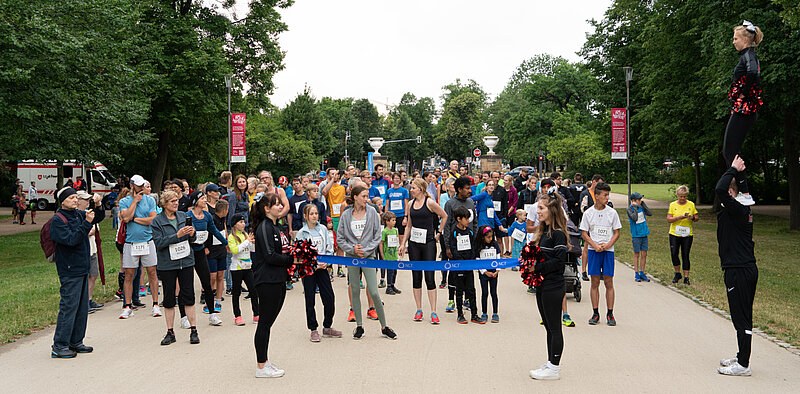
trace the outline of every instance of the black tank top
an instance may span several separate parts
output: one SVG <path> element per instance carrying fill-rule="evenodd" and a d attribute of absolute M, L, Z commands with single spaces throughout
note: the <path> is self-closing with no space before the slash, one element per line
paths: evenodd
<path fill-rule="evenodd" d="M 435 219 L 439 217 L 427 207 L 427 203 L 428 197 L 426 196 L 423 207 L 419 209 L 414 209 L 414 204 L 412 201 L 411 206 L 410 215 L 412 224 L 414 228 L 425 229 L 427 230 L 426 235 L 426 243 L 434 240 L 436 231 L 435 224 Z"/>

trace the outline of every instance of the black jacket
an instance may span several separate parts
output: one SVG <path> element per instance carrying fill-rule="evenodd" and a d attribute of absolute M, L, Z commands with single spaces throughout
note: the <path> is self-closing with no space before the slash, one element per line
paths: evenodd
<path fill-rule="evenodd" d="M 289 278 L 287 270 L 293 262 L 293 258 L 290 255 L 282 253 L 284 243 L 288 244 L 288 238 L 273 221 L 267 218 L 258 226 L 255 235 L 255 240 L 256 244 L 255 251 L 252 256 L 253 263 L 252 268 L 254 275 L 255 285 L 266 284 L 285 283 Z"/>
<path fill-rule="evenodd" d="M 495 210 L 495 216 L 502 221 L 504 226 L 507 225 L 505 221 L 508 215 L 508 193 L 503 186 L 497 186 L 491 196 L 493 201 L 501 202 L 501 207 L 499 211 Z"/>
<path fill-rule="evenodd" d="M 542 274 L 544 279 L 539 289 L 542 291 L 557 290 L 564 291 L 565 283 L 563 275 L 567 258 L 567 239 L 563 232 L 559 231 L 553 231 L 548 235 L 546 227 L 544 228 L 541 240 L 539 241 L 539 245 L 546 260 L 537 266 L 534 272 Z"/>
<path fill-rule="evenodd" d="M 448 239 L 448 247 L 451 251 L 454 260 L 474 260 L 476 257 L 475 251 L 473 247 L 468 248 L 467 250 L 459 251 L 457 247 L 457 236 L 464 235 L 468 236 L 470 240 L 471 246 L 475 242 L 473 230 L 469 227 L 463 230 L 460 229 L 456 226 L 454 226 L 451 236 Z"/>
<path fill-rule="evenodd" d="M 538 191 L 536 190 L 531 190 L 526 187 L 519 192 L 519 198 L 517 204 L 517 209 L 523 209 L 525 204 L 533 204 L 537 201 Z"/>
<path fill-rule="evenodd" d="M 743 177 L 735 168 L 730 167 L 719 180 L 715 188 L 715 192 L 721 204 L 721 208 L 717 215 L 718 223 L 717 231 L 718 249 L 722 269 L 755 266 L 756 262 L 754 254 L 753 227 L 753 218 L 750 208 L 741 204 L 728 194 L 729 184 L 734 177 Z"/>
<path fill-rule="evenodd" d="M 60 209 L 56 211 L 68 219 L 66 224 L 58 215 L 54 215 L 50 227 L 50 238 L 55 244 L 55 263 L 59 277 L 75 277 L 89 274 L 90 266 L 90 245 L 88 234 L 94 224 L 100 223 L 105 218 L 105 211 L 99 208 L 95 208 L 95 217 L 92 223 L 86 222 L 86 212 L 78 209 L 70 210 Z"/>

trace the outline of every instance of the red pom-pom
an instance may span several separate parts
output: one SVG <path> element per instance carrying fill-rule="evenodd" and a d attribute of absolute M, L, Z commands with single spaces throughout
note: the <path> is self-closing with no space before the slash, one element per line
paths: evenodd
<path fill-rule="evenodd" d="M 544 256 L 540 248 L 532 241 L 524 246 L 520 254 L 520 272 L 523 283 L 529 286 L 538 287 L 540 286 L 543 280 L 543 275 L 534 272 L 536 265 L 544 262 Z"/>
<path fill-rule="evenodd" d="M 288 274 L 293 277 L 302 278 L 313 275 L 317 268 L 317 250 L 310 240 L 297 240 L 290 248 L 289 254 L 292 255 L 297 262 L 287 269 Z"/>

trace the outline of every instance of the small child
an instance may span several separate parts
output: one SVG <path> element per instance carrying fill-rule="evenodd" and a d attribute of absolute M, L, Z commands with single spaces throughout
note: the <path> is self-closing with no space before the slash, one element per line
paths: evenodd
<path fill-rule="evenodd" d="M 526 222 L 527 212 L 523 209 L 517 209 L 515 213 L 516 219 L 514 223 L 512 223 L 508 230 L 510 235 L 513 240 L 512 253 L 512 258 L 519 259 L 521 252 L 527 241 Z M 519 267 L 514 267 L 516 271 Z"/>
<path fill-rule="evenodd" d="M 230 268 L 232 279 L 232 300 L 234 316 L 234 324 L 238 326 L 244 326 L 245 324 L 241 314 L 239 299 L 242 288 L 242 280 L 250 291 L 249 295 L 253 314 L 253 322 L 257 323 L 259 319 L 259 311 L 258 296 L 253 284 L 254 280 L 252 269 L 251 253 L 254 249 L 255 243 L 253 234 L 247 234 L 244 232 L 246 227 L 245 214 L 241 213 L 236 213 L 231 221 L 233 225 L 228 236 L 228 247 L 232 256 L 232 262 Z"/>
<path fill-rule="evenodd" d="M 499 272 L 495 269 L 481 269 L 480 274 L 482 310 L 481 324 L 485 324 L 488 319 L 488 308 L 487 301 L 490 294 L 492 298 L 492 308 L 493 312 L 491 322 L 494 323 L 499 323 L 497 286 Z M 483 260 L 497 259 L 500 252 L 500 248 L 496 239 L 494 232 L 490 226 L 481 226 L 475 238 L 474 247 L 477 258 Z"/>
<path fill-rule="evenodd" d="M 458 315 L 457 320 L 458 324 L 468 324 L 463 313 L 463 297 L 465 293 L 469 304 L 469 308 L 471 312 L 471 319 L 473 323 L 485 324 L 485 320 L 481 320 L 478 316 L 477 311 L 477 306 L 474 283 L 474 271 L 471 270 L 467 271 L 449 271 L 449 284 L 454 287 L 456 303 L 456 307 Z M 454 259 L 459 260 L 473 260 L 475 257 L 475 250 L 473 247 L 472 242 L 474 235 L 470 227 L 470 211 L 464 207 L 458 207 L 453 212 L 456 222 L 456 226 L 450 239 L 448 247 Z"/>
<path fill-rule="evenodd" d="M 382 217 L 381 213 L 383 212 L 382 201 L 380 195 L 370 198 L 371 205 L 372 203 L 381 217 L 381 233 L 385 228 L 385 224 Z M 387 287 L 386 278 L 386 272 L 388 271 L 384 268 L 380 268 L 380 280 L 377 288 L 383 288 Z M 382 250 L 379 250 L 378 257 L 379 260 L 384 259 Z M 377 192 L 375 187 L 370 188 L 370 193 Z"/>
<path fill-rule="evenodd" d="M 381 236 L 381 242 L 379 246 L 379 250 L 384 260 L 393 261 L 398 261 L 399 233 L 396 224 L 397 219 L 395 214 L 390 211 L 386 211 L 381 216 L 384 227 Z M 393 295 L 403 293 L 395 286 L 397 270 L 388 269 L 388 278 L 386 290 L 386 294 Z"/>
<path fill-rule="evenodd" d="M 637 192 L 633 192 L 630 197 L 631 203 L 627 210 L 630 226 L 634 256 L 635 282 L 651 282 L 645 273 L 646 262 L 648 247 L 648 236 L 650 232 L 647 222 L 646 216 L 653 216 L 643 199 L 643 195 Z"/>

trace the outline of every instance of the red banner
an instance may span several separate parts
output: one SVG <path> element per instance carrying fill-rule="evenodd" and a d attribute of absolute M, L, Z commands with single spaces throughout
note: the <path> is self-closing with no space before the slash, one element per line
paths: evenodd
<path fill-rule="evenodd" d="M 231 134 L 230 138 L 231 142 L 230 163 L 237 163 L 246 162 L 246 130 L 245 126 L 246 122 L 246 113 L 232 113 L 230 121 L 231 123 Z"/>
<path fill-rule="evenodd" d="M 612 137 L 611 151 L 612 159 L 627 159 L 627 117 L 626 108 L 611 108 L 611 115 Z"/>

